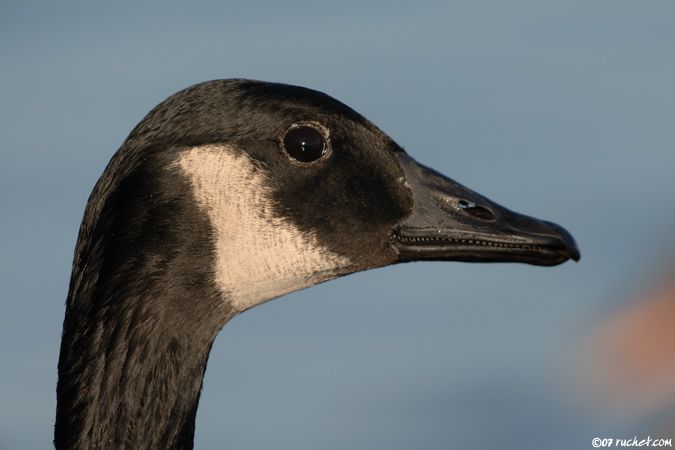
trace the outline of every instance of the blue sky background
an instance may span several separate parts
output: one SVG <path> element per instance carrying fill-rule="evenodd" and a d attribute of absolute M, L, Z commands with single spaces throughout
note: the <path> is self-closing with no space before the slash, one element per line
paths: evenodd
<path fill-rule="evenodd" d="M 281 298 L 237 317 L 221 331 L 211 354 L 197 420 L 196 449 L 412 449 L 591 448 L 592 437 L 667 437 L 661 412 L 629 418 L 610 410 L 588 408 L 576 379 L 580 370 L 573 354 L 593 326 L 659 272 L 670 248 L 675 220 L 675 4 L 671 1 L 354 1 L 174 1 L 166 2 L 4 1 L 0 12 L 0 450 L 50 448 L 55 405 L 56 363 L 73 251 L 85 203 L 96 180 L 134 125 L 155 105 L 179 89 L 210 79 L 241 77 L 297 84 L 326 92 L 367 116 L 417 159 L 511 209 L 560 223 L 573 233 L 581 247 L 582 261 L 553 268 L 452 263 L 412 263 L 354 275 Z"/>

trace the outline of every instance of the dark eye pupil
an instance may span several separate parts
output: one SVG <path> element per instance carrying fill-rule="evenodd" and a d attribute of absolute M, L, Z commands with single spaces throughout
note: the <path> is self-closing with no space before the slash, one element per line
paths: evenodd
<path fill-rule="evenodd" d="M 286 151 L 291 157 L 298 161 L 307 163 L 312 162 L 317 160 L 326 153 L 326 145 L 322 134 L 314 128 L 307 126 L 303 126 L 294 128 L 287 133 L 284 139 L 283 144 Z"/>

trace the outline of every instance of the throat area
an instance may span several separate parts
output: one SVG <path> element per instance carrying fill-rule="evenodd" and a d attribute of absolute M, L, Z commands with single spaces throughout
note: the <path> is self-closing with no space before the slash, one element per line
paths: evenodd
<path fill-rule="evenodd" d="M 216 265 L 214 273 L 217 284 L 235 314 L 277 297 L 340 276 L 350 265 L 349 259 L 334 253 L 323 247 L 311 233 L 303 232 L 288 219 L 276 213 L 271 184 L 264 170 L 256 167 L 244 153 L 228 145 L 211 145 L 191 148 L 181 155 L 177 163 L 190 182 L 194 196 L 201 209 L 206 213 L 212 226 Z"/>

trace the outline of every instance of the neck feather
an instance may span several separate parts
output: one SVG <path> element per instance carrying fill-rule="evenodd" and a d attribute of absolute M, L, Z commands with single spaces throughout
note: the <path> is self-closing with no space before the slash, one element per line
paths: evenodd
<path fill-rule="evenodd" d="M 55 439 L 56 449 L 188 449 L 192 447 L 197 406 L 208 355 L 216 333 L 190 333 L 190 328 L 176 323 L 164 324 L 165 317 L 155 318 L 153 312 L 139 308 L 117 321 L 108 321 L 105 327 L 94 323 L 76 336 L 69 337 L 72 331 L 64 331 L 64 338 L 75 344 L 62 348 L 59 367 L 58 404 Z"/>
<path fill-rule="evenodd" d="M 211 237 L 213 232 L 208 218 L 196 205 L 187 181 L 181 182 L 180 174 L 162 174 L 149 158 L 142 166 L 124 167 L 113 160 L 94 190 L 85 213 L 76 249 L 65 317 L 58 371 L 55 449 L 192 449 L 196 413 L 203 376 L 211 346 L 218 332 L 232 315 L 228 303 L 214 281 L 215 252 Z"/>

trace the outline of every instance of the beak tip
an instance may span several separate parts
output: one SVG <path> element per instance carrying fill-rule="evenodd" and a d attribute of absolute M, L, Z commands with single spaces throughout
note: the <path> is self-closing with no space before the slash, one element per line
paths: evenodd
<path fill-rule="evenodd" d="M 575 247 L 568 247 L 558 253 L 564 258 L 561 262 L 561 263 L 567 261 L 567 260 L 571 260 L 575 262 L 579 262 L 581 257 L 580 254 L 579 250 Z"/>
<path fill-rule="evenodd" d="M 569 232 L 565 229 L 555 224 L 547 222 L 552 226 L 559 231 L 560 234 L 564 243 L 565 247 L 561 254 L 569 259 L 571 259 L 576 262 L 579 262 L 581 256 L 579 248 L 575 240 Z"/>

